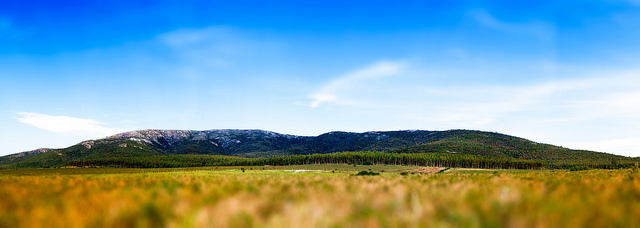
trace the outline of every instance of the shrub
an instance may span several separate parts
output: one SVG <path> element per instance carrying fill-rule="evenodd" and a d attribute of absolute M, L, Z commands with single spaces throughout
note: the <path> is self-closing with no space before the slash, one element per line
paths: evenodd
<path fill-rule="evenodd" d="M 401 175 L 406 175 L 410 174 L 406 171 L 404 171 L 399 174 Z"/>
<path fill-rule="evenodd" d="M 362 171 L 354 175 L 359 176 L 363 176 L 367 175 L 371 176 L 380 175 L 380 173 L 373 172 L 371 171 L 372 172 L 368 171 Z"/>
<path fill-rule="evenodd" d="M 452 168 L 450 167 L 448 167 L 442 170 L 438 171 L 438 173 L 443 173 Z"/>
<path fill-rule="evenodd" d="M 374 164 L 370 161 L 366 161 L 361 164 L 363 165 L 372 165 Z"/>

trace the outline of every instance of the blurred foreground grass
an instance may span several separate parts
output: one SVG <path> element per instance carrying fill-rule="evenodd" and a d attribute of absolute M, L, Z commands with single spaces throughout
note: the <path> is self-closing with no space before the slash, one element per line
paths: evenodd
<path fill-rule="evenodd" d="M 61 172 L 54 169 L 26 170 L 4 170 L 0 172 L 0 227 L 451 227 L 634 227 L 640 225 L 640 173 L 636 170 L 595 170 L 575 172 L 555 171 L 520 172 L 453 169 L 442 174 L 398 175 L 398 171 L 416 167 L 366 166 L 353 167 L 344 165 L 339 167 L 315 166 L 277 167 L 245 167 L 244 173 L 238 167 L 197 169 L 69 169 Z M 381 176 L 350 176 L 357 170 L 385 170 Z"/>

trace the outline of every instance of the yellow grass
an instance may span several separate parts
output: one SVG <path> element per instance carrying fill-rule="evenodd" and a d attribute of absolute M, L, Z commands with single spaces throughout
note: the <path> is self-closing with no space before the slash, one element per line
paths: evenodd
<path fill-rule="evenodd" d="M 559 171 L 511 173 L 506 172 L 492 173 L 450 173 L 400 176 L 396 173 L 385 173 L 381 176 L 351 176 L 344 173 L 316 172 L 294 172 L 263 170 L 189 170 L 180 172 L 144 172 L 109 174 L 47 175 L 12 175 L 10 171 L 0 175 L 0 227 L 632 227 L 640 225 L 640 172 L 631 170 L 596 170 L 576 172 Z"/>

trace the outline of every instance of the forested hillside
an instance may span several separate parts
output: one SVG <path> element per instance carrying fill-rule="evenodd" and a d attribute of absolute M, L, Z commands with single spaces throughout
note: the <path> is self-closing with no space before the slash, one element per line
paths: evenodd
<path fill-rule="evenodd" d="M 31 151 L 29 151 L 13 154 L 0 157 L 0 165 L 3 165 L 15 163 L 19 162 L 46 152 L 53 150 L 53 149 L 42 148 Z"/>
<path fill-rule="evenodd" d="M 314 137 L 289 135 L 260 130 L 219 130 L 197 131 L 171 130 L 144 130 L 123 133 L 104 139 L 85 141 L 69 148 L 53 150 L 37 155 L 25 156 L 10 155 L 5 157 L 18 157 L 22 159 L 4 160 L 0 167 L 46 167 L 59 166 L 71 161 L 101 158 L 112 158 L 158 156 L 189 154 L 212 155 L 226 155 L 249 158 L 266 158 L 299 155 L 324 154 L 348 151 L 373 151 L 389 153 L 428 154 L 456 154 L 544 161 L 547 167 L 564 168 L 580 165 L 584 165 L 596 168 L 614 168 L 634 164 L 638 159 L 591 151 L 575 150 L 530 141 L 525 139 L 497 133 L 467 130 L 429 131 L 387 131 L 358 133 L 344 132 L 330 132 Z"/>
<path fill-rule="evenodd" d="M 588 166 L 594 168 L 611 168 L 628 167 L 639 161 L 640 159 L 627 157 L 599 152 L 580 150 L 575 150 L 547 144 L 538 143 L 521 138 L 495 133 L 476 131 L 450 131 L 448 136 L 440 140 L 395 151 L 397 153 L 442 153 L 465 154 L 533 160 L 539 160 L 544 161 L 549 168 L 569 168 L 575 166 Z"/>
<path fill-rule="evenodd" d="M 98 140 L 86 141 L 68 148 L 52 150 L 15 163 L 5 164 L 4 167 L 11 168 L 34 167 L 52 167 L 60 165 L 70 161 L 77 160 L 97 158 L 120 157 L 136 157 L 145 156 L 162 155 L 162 153 L 153 149 L 142 143 L 124 139 L 104 139 L 102 140 Z"/>
<path fill-rule="evenodd" d="M 452 131 L 440 140 L 399 150 L 393 152 L 408 153 L 425 153 L 436 152 L 457 153 L 515 158 L 522 159 L 542 160 L 591 159 L 605 159 L 618 158 L 622 156 L 598 152 L 579 150 L 574 150 L 547 144 L 533 142 L 525 139 L 502 134 L 478 131 Z"/>
<path fill-rule="evenodd" d="M 298 155 L 264 158 L 242 158 L 219 155 L 177 155 L 122 158 L 118 157 L 90 159 L 70 162 L 66 165 L 85 167 L 83 166 L 105 166 L 139 168 L 165 168 L 207 166 L 249 166 L 282 165 L 327 164 L 352 164 L 356 165 L 371 164 L 426 166 L 455 167 L 507 169 L 538 169 L 543 167 L 543 163 L 539 161 L 494 157 L 457 154 L 430 153 L 412 154 L 369 152 L 339 152 L 341 153 Z"/>

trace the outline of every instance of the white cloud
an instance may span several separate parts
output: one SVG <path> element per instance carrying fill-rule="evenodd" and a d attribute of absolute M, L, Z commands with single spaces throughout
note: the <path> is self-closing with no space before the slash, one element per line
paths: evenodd
<path fill-rule="evenodd" d="M 77 135 L 84 135 L 90 137 L 106 137 L 124 131 L 120 129 L 105 127 L 105 124 L 96 120 L 90 119 L 86 119 L 64 116 L 53 116 L 44 114 L 24 112 L 17 112 L 21 117 L 13 117 L 20 122 L 51 132 L 58 133 L 65 133 Z"/>
<path fill-rule="evenodd" d="M 317 92 L 309 96 L 312 100 L 309 106 L 313 108 L 317 108 L 322 104 L 329 103 L 346 105 L 347 104 L 353 104 L 354 101 L 350 100 L 350 98 L 344 96 L 344 92 L 357 86 L 367 81 L 379 78 L 391 76 L 399 74 L 406 64 L 402 62 L 386 61 L 380 61 L 364 68 L 351 72 L 334 79 L 326 84 Z"/>

